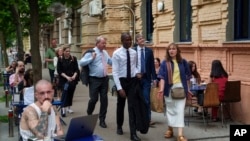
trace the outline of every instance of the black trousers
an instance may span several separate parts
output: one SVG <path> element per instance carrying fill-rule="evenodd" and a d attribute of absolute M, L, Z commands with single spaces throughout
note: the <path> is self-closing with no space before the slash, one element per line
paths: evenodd
<path fill-rule="evenodd" d="M 67 90 L 63 90 L 62 92 L 61 103 L 62 101 L 61 107 L 65 107 L 72 106 L 73 102 L 74 93 L 76 88 L 77 83 L 75 82 L 71 82 L 71 84 L 70 82 Z"/>
<path fill-rule="evenodd" d="M 132 134 L 136 134 L 135 110 L 134 106 L 134 102 L 136 102 L 134 98 L 132 97 L 136 95 L 136 86 L 140 83 L 138 79 L 136 78 L 126 79 L 128 78 L 120 78 L 120 80 L 122 87 L 126 94 L 128 102 L 128 107 L 129 121 L 130 133 Z M 116 112 L 117 120 L 117 125 L 118 127 L 122 127 L 124 120 L 124 111 L 126 99 L 126 98 L 121 97 L 118 93 L 117 98 L 117 108 Z"/>
<path fill-rule="evenodd" d="M 95 108 L 95 106 L 98 100 L 99 94 L 100 96 L 100 108 L 99 117 L 100 121 L 104 121 L 106 117 L 107 110 L 108 104 L 108 97 L 107 95 L 108 91 L 108 87 L 109 77 L 105 77 L 101 78 L 93 77 L 90 76 L 89 83 L 89 96 L 90 98 L 88 103 L 87 114 L 90 115 L 92 114 Z"/>

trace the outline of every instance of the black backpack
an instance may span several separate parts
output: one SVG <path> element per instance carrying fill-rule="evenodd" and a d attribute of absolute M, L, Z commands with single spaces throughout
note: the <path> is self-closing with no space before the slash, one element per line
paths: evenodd
<path fill-rule="evenodd" d="M 82 82 L 82 84 L 88 86 L 89 82 L 89 69 L 88 65 L 81 67 L 80 75 L 80 79 Z M 82 57 L 87 53 L 89 53 L 96 52 L 92 49 L 87 49 L 89 50 L 85 51 Z"/>

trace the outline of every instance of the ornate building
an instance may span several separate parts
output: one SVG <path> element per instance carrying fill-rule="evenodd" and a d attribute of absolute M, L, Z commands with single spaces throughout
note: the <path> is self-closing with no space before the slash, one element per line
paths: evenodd
<path fill-rule="evenodd" d="M 54 25 L 53 36 L 59 39 L 60 45 L 67 44 L 71 44 L 73 52 L 83 52 L 87 49 L 95 46 L 95 38 L 100 35 L 107 37 L 107 49 L 111 57 L 113 51 L 121 45 L 120 38 L 121 32 L 130 32 L 133 37 L 137 33 L 142 33 L 147 41 L 147 43 L 154 51 L 154 55 L 164 60 L 165 48 L 169 43 L 174 42 L 178 44 L 181 48 L 183 57 L 187 59 L 197 62 L 198 71 L 201 73 L 202 79 L 208 80 L 211 67 L 212 60 L 217 59 L 221 60 L 225 68 L 229 74 L 229 80 L 241 80 L 241 102 L 230 105 L 230 110 L 234 119 L 243 123 L 250 124 L 250 113 L 248 109 L 250 85 L 250 10 L 250 2 L 247 0 L 187 0 L 184 1 L 180 0 L 83 0 L 80 7 L 71 11 L 73 16 L 65 16 L 65 14 L 57 18 Z M 96 4 L 96 11 L 91 8 L 91 1 Z"/>

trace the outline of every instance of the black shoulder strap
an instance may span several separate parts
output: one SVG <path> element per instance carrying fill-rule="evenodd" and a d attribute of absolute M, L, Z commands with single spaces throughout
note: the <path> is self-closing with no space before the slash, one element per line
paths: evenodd
<path fill-rule="evenodd" d="M 87 53 L 91 53 L 96 51 L 93 49 L 88 49 L 88 50 L 84 52 L 83 56 Z"/>

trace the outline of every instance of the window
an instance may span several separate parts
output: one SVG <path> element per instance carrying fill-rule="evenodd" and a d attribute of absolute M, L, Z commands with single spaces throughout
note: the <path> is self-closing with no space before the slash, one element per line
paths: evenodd
<path fill-rule="evenodd" d="M 192 26 L 191 15 L 192 15 L 191 8 L 191 0 L 180 0 L 180 22 L 179 20 L 180 26 L 180 41 L 182 42 L 191 41 L 191 30 Z"/>
<path fill-rule="evenodd" d="M 152 43 L 153 37 L 152 38 L 153 34 L 153 30 L 154 30 L 153 26 L 153 22 L 154 18 L 153 20 L 152 9 L 152 0 L 143 0 L 142 3 L 141 8 L 141 12 L 142 28 L 142 34 L 146 41 Z"/>
<path fill-rule="evenodd" d="M 59 41 L 59 42 L 57 43 L 62 44 L 62 35 L 61 31 L 62 27 L 61 29 L 62 25 L 61 22 L 61 18 L 57 18 L 56 23 L 57 21 L 57 28 Z"/>
<path fill-rule="evenodd" d="M 79 9 L 77 10 L 76 19 L 76 39 L 77 43 L 81 43 L 82 34 L 81 33 L 82 29 L 81 22 L 82 24 L 81 13 L 81 9 Z"/>
<path fill-rule="evenodd" d="M 249 40 L 250 38 L 250 8 L 250 4 L 249 0 L 235 0 L 234 17 L 234 39 L 237 40 Z"/>
<path fill-rule="evenodd" d="M 153 29 L 154 31 L 153 26 L 153 22 L 152 7 L 152 0 L 146 0 L 146 16 L 147 14 L 146 19 L 146 40 L 150 42 L 152 42 L 153 36 L 152 38 L 153 34 Z"/>

